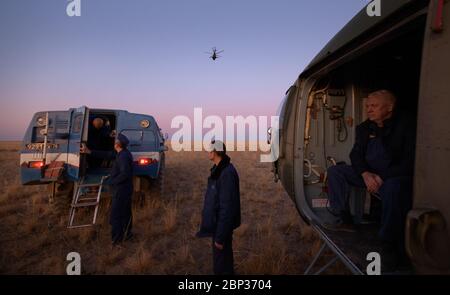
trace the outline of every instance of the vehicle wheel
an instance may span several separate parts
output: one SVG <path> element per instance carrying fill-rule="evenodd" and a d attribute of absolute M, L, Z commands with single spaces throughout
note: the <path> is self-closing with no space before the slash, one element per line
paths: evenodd
<path fill-rule="evenodd" d="M 164 156 L 162 159 L 161 166 L 159 172 L 158 178 L 154 179 L 149 179 L 148 186 L 149 184 L 149 197 L 152 198 L 163 198 L 165 193 L 165 183 L 164 179 L 165 169 L 165 165 Z"/>
<path fill-rule="evenodd" d="M 63 183 L 58 183 L 56 189 L 56 195 L 59 196 L 66 196 L 70 194 L 70 199 L 72 196 L 72 192 L 74 187 L 74 183 L 72 182 L 65 182 Z"/>
<path fill-rule="evenodd" d="M 70 207 L 71 201 L 72 203 L 74 185 L 73 182 L 68 182 L 70 183 L 56 184 L 55 195 L 51 203 L 52 208 L 55 214 L 60 216 L 68 214 Z M 53 188 L 53 184 L 49 184 L 47 191 L 50 198 Z"/>

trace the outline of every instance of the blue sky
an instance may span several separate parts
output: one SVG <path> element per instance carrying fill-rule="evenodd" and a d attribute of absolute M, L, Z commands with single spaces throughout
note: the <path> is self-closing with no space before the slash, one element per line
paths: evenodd
<path fill-rule="evenodd" d="M 32 115 L 35 111 L 64 109 L 85 105 L 92 107 L 115 108 L 154 115 L 166 132 L 173 133 L 170 129 L 171 119 L 178 114 L 192 116 L 194 107 L 202 107 L 206 115 L 242 115 L 273 116 L 285 92 L 314 55 L 369 1 L 359 0 L 329 0 L 315 1 L 293 0 L 224 0 L 220 1 L 189 0 L 81 0 L 82 13 L 80 17 L 67 17 L 66 10 L 67 0 L 1 0 L 0 7 L 0 140 L 21 139 Z M 214 62 L 204 53 L 214 47 L 225 50 L 222 58 Z"/>

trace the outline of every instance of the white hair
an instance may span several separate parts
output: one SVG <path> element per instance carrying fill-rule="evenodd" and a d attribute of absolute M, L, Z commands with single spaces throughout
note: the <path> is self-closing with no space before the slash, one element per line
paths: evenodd
<path fill-rule="evenodd" d="M 391 91 L 382 89 L 371 93 L 368 96 L 368 98 L 373 97 L 379 97 L 384 99 L 388 101 L 393 105 L 395 106 L 397 101 L 397 99 L 396 97 Z"/>

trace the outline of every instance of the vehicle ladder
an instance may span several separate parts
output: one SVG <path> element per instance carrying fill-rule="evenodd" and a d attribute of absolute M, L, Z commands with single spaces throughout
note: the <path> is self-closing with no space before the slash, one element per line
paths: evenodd
<path fill-rule="evenodd" d="M 86 183 L 84 176 L 75 186 L 73 198 L 69 214 L 69 220 L 67 228 L 71 229 L 76 228 L 87 227 L 95 225 L 97 217 L 103 185 L 103 183 L 107 176 L 103 176 L 99 182 L 91 183 Z M 90 223 L 80 224 L 76 224 L 74 223 L 77 210 L 81 208 L 86 208 L 89 207 L 94 207 L 94 212 L 92 220 Z"/>

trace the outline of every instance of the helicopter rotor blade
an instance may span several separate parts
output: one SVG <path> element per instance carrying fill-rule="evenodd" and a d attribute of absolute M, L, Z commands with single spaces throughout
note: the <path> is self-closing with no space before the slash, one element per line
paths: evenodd
<path fill-rule="evenodd" d="M 224 52 L 224 50 L 223 50 L 216 52 L 216 54 L 219 54 Z"/>

